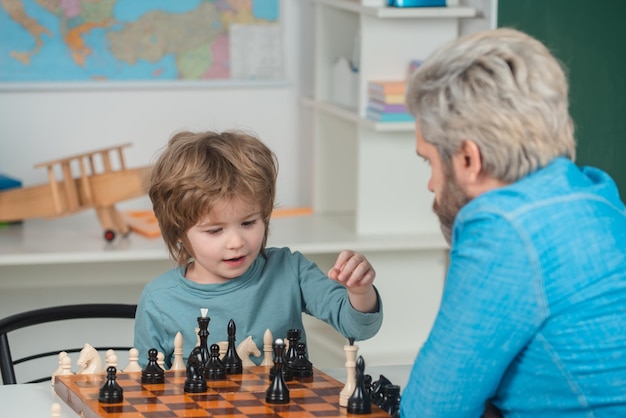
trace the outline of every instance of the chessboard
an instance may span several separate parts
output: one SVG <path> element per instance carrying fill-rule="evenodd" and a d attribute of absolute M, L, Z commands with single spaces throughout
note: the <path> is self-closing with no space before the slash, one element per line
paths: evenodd
<path fill-rule="evenodd" d="M 123 389 L 123 402 L 108 404 L 98 402 L 99 391 L 106 380 L 106 373 L 92 374 L 62 375 L 56 376 L 54 387 L 56 394 L 81 416 L 86 418 L 99 417 L 262 417 L 269 416 L 279 418 L 285 417 L 300 418 L 356 416 L 348 413 L 346 408 L 339 406 L 339 394 L 345 384 L 315 368 L 313 377 L 302 379 L 294 379 L 286 382 L 290 393 L 290 402 L 283 404 L 270 404 L 265 401 L 266 391 L 271 382 L 269 376 L 270 366 L 244 367 L 242 374 L 228 374 L 225 380 L 207 380 L 208 391 L 203 393 L 184 393 L 184 384 L 186 377 L 184 371 L 165 371 L 165 384 L 141 384 L 141 372 L 117 373 L 117 382 Z M 391 416 L 373 404 L 371 413 L 366 415 L 373 418 L 387 417 Z"/>

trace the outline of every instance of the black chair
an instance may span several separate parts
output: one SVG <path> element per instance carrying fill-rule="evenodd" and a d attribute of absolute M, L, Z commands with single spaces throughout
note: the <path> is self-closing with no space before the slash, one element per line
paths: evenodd
<path fill-rule="evenodd" d="M 134 320 L 137 305 L 127 304 L 120 304 L 104 303 L 102 304 L 83 304 L 59 306 L 33 310 L 16 314 L 0 320 L 0 370 L 4 384 L 16 384 L 15 365 L 29 361 L 52 356 L 58 357 L 58 353 L 62 351 L 69 353 L 80 352 L 81 348 L 61 347 L 57 350 L 44 352 L 13 360 L 8 338 L 8 333 L 26 327 L 52 322 L 77 319 L 99 318 L 106 319 L 118 318 Z M 121 346 L 114 347 L 93 347 L 99 350 L 111 349 L 116 350 L 128 350 L 132 347 Z M 24 383 L 37 383 L 49 380 L 52 376 L 47 376 Z M 51 368 L 50 375 L 55 369 Z"/>

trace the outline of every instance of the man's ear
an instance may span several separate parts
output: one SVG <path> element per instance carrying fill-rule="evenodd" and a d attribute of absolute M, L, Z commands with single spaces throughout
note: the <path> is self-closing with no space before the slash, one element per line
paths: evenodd
<path fill-rule="evenodd" d="M 452 160 L 457 178 L 460 183 L 470 185 L 476 183 L 479 179 L 482 169 L 482 158 L 480 150 L 478 146 L 474 141 L 466 140 L 462 144 L 459 150 L 453 157 Z"/>

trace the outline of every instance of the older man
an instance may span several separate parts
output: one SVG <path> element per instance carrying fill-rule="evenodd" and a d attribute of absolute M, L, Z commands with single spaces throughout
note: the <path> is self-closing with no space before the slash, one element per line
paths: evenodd
<path fill-rule="evenodd" d="M 407 104 L 416 118 L 417 154 L 430 163 L 432 174 L 427 187 L 434 193 L 434 210 L 451 245 L 450 262 L 440 310 L 430 334 L 416 360 L 400 404 L 403 417 L 480 417 L 487 404 L 496 406 L 504 417 L 626 417 L 626 215 L 614 180 L 597 168 L 576 166 L 574 131 L 568 108 L 568 85 L 562 67 L 541 42 L 513 29 L 499 29 L 466 36 L 441 47 L 430 56 L 412 77 L 406 96 Z"/>

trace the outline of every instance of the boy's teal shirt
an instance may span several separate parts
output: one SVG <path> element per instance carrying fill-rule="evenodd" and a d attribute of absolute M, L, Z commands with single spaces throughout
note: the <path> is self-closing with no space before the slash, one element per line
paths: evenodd
<path fill-rule="evenodd" d="M 403 417 L 480 417 L 488 398 L 508 417 L 626 417 L 626 215 L 616 185 L 606 173 L 591 167 L 580 168 L 566 158 L 558 158 L 547 166 L 511 185 L 482 194 L 471 201 L 458 214 L 454 222 L 449 267 L 439 312 L 429 337 L 417 357 L 409 382 L 402 395 L 401 412 Z"/>
<path fill-rule="evenodd" d="M 184 267 L 174 268 L 146 285 L 139 300 L 135 324 L 135 347 L 139 350 L 140 364 L 146 365 L 148 349 L 155 348 L 164 354 L 167 367 L 173 362 L 174 340 L 177 332 L 181 332 L 184 340 L 184 362 L 197 342 L 196 327 L 201 308 L 207 308 L 210 319 L 208 345 L 228 340 L 227 325 L 231 318 L 235 322 L 237 344 L 251 335 L 258 348 L 262 351 L 264 334 L 268 328 L 275 338 L 285 338 L 289 329 L 302 329 L 302 342 L 306 342 L 306 333 L 302 320 L 302 313 L 311 315 L 329 324 L 346 338 L 352 337 L 359 341 L 375 336 L 382 324 L 382 300 L 378 297 L 378 311 L 374 313 L 362 313 L 352 308 L 345 288 L 329 278 L 314 264 L 298 252 L 292 252 L 287 248 L 267 248 L 264 255 L 259 255 L 250 268 L 241 276 L 221 284 L 199 284 L 184 278 Z M 262 357 L 251 357 L 258 365 Z"/>

